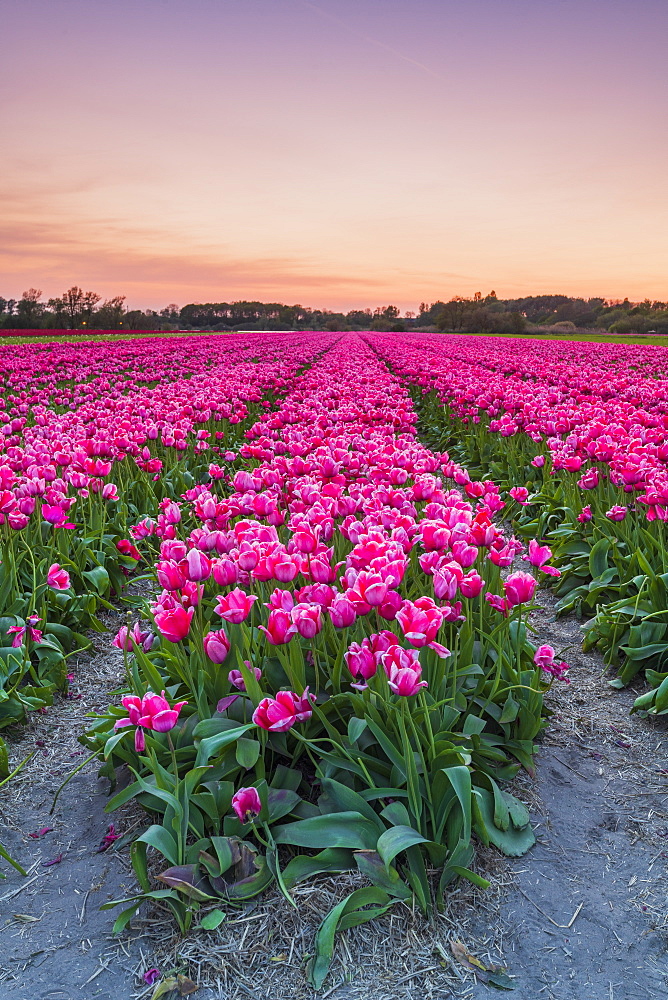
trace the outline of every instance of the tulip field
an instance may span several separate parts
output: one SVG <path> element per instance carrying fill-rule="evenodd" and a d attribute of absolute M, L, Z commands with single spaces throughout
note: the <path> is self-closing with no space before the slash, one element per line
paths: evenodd
<path fill-rule="evenodd" d="M 459 878 L 485 887 L 476 870 L 476 844 L 519 857 L 536 841 L 527 810 L 509 788 L 520 769 L 533 775 L 535 741 L 548 723 L 549 687 L 579 680 L 562 655 L 534 631 L 531 617 L 544 587 L 555 590 L 559 611 L 583 617 L 585 647 L 602 651 L 615 687 L 644 679 L 633 711 L 668 713 L 668 568 L 664 546 L 668 506 L 668 348 L 391 333 L 280 333 L 33 343 L 0 347 L 0 729 L 15 728 L 68 692 L 68 658 L 87 646 L 105 608 L 122 606 L 128 583 L 142 579 L 148 595 L 110 642 L 123 653 L 126 677 L 113 703 L 90 719 L 80 739 L 110 781 L 109 813 L 134 799 L 147 816 L 130 848 L 136 892 L 108 903 L 119 934 L 146 901 L 168 909 L 178 929 L 215 928 L 225 915 L 274 884 L 292 905 L 294 887 L 328 873 L 359 872 L 366 880 L 329 913 L 316 934 L 308 975 L 315 989 L 327 978 L 336 932 L 378 917 L 402 902 L 437 912 Z M 10 773 L 5 742 L 0 739 L 0 785 Z M 0 848 L 4 866 L 22 861 Z"/>

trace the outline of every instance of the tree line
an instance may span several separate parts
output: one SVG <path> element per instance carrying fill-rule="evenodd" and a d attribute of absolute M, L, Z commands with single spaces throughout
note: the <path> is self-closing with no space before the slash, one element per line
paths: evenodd
<path fill-rule="evenodd" d="M 417 312 L 406 311 L 402 317 L 399 308 L 392 305 L 339 312 L 296 305 L 250 301 L 191 303 L 181 307 L 172 302 L 160 310 L 128 310 L 122 295 L 103 300 L 99 294 L 73 286 L 60 296 L 44 300 L 40 289 L 30 288 L 18 299 L 0 297 L 0 328 L 9 329 L 173 330 L 177 329 L 222 331 L 283 330 L 300 329 L 405 331 L 410 329 L 489 333 L 540 332 L 540 328 L 556 326 L 559 330 L 598 329 L 620 334 L 645 333 L 668 334 L 668 303 L 646 299 L 642 302 L 552 295 L 529 296 L 512 299 L 499 299 L 494 291 L 484 296 L 478 291 L 473 297 L 455 296 L 448 301 L 422 302 Z"/>

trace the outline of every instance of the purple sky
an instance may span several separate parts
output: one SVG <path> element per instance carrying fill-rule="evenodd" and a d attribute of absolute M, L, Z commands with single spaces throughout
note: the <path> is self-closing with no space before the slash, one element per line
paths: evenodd
<path fill-rule="evenodd" d="M 574 294 L 668 299 L 668 74 L 665 69 L 668 23 L 666 0 L 356 0 L 12 0 L 0 0 L 3 35 L 0 112 L 3 141 L 0 216 L 0 295 L 15 297 L 32 284 L 52 296 L 75 283 L 108 295 L 127 294 L 130 306 L 261 297 L 338 308 L 391 302 L 415 310 L 420 301 L 495 289 L 500 296 L 557 291 Z"/>

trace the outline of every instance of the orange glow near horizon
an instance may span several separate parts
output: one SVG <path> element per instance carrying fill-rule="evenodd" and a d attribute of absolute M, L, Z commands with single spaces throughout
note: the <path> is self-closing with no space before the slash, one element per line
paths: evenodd
<path fill-rule="evenodd" d="M 17 297 L 31 285 L 52 297 L 74 283 L 107 296 L 126 294 L 129 307 L 159 308 L 170 302 L 258 299 L 340 310 L 389 303 L 416 311 L 420 302 L 495 290 L 500 297 L 550 293 L 635 299 L 668 299 L 667 80 L 663 54 L 668 13 L 661 0 L 566 0 L 558 5 L 540 0 L 387 1 L 308 0 L 119 0 L 111 6 L 94 0 L 27 0 L 7 7 L 4 18 L 10 52 L 2 69 L 10 99 L 3 101 L 4 170 L 0 195 L 0 296 Z"/>

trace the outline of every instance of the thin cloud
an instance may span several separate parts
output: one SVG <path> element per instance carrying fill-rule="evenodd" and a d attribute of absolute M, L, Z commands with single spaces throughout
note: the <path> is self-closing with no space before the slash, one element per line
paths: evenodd
<path fill-rule="evenodd" d="M 443 77 L 424 64 L 397 50 L 391 46 L 358 30 L 345 21 L 325 10 L 310 0 L 301 0 L 302 5 L 313 10 L 325 19 L 343 28 L 351 34 L 364 41 L 391 54 L 397 58 L 417 68 L 432 78 L 444 83 Z"/>

